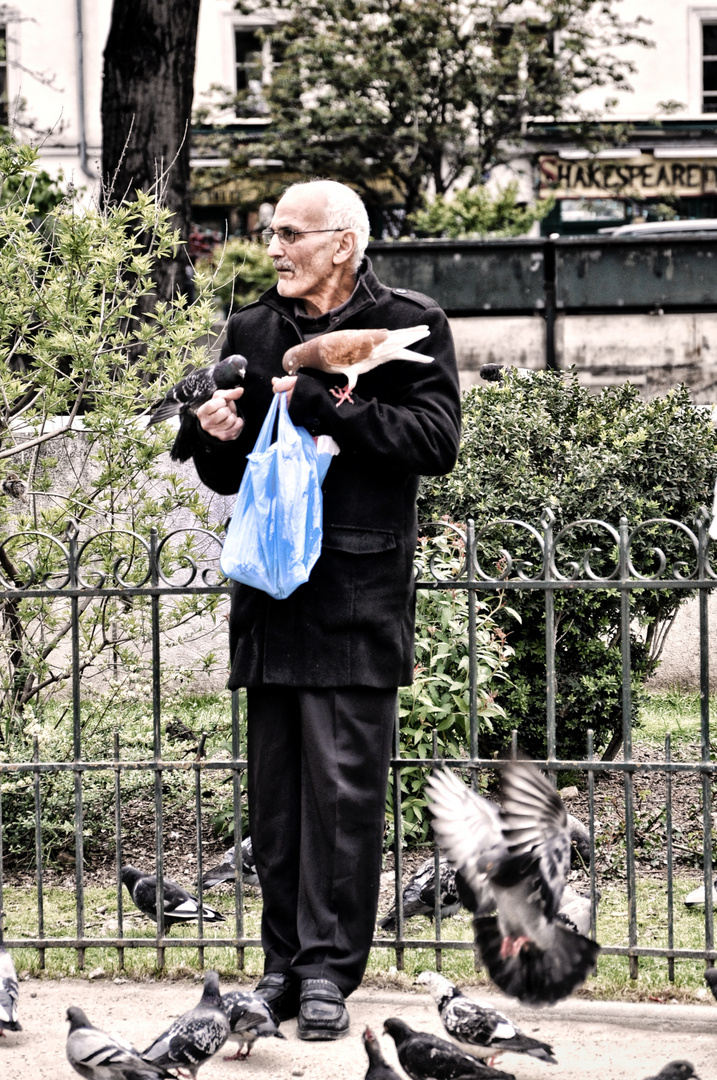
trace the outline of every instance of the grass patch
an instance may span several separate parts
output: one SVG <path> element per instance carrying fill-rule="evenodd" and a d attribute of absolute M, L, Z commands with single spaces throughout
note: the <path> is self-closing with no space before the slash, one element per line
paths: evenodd
<path fill-rule="evenodd" d="M 690 692 L 676 689 L 652 692 L 642 704 L 639 713 L 639 726 L 634 735 L 634 741 L 663 749 L 666 735 L 670 733 L 672 745 L 699 743 L 701 730 L 700 697 L 699 692 Z M 711 698 L 710 703 L 710 710 L 713 715 L 717 709 L 717 698 Z"/>

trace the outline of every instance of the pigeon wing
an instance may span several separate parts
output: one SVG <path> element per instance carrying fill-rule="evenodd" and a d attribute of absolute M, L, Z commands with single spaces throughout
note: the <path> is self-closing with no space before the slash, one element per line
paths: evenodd
<path fill-rule="evenodd" d="M 214 378 L 214 366 L 200 369 L 189 374 L 167 392 L 164 398 L 155 404 L 152 409 L 148 424 L 150 426 L 180 414 L 180 412 L 193 404 L 199 404 L 211 398 L 217 387 Z"/>
<path fill-rule="evenodd" d="M 433 829 L 441 848 L 449 861 L 460 873 L 464 881 L 475 894 L 482 897 L 486 882 L 485 865 L 493 860 L 498 862 L 505 856 L 507 849 L 501 830 L 500 810 L 493 803 L 474 792 L 448 769 L 431 775 L 426 789 L 433 816 Z"/>
<path fill-rule="evenodd" d="M 205 890 L 225 881 L 234 880 L 236 876 L 235 850 L 233 846 L 224 855 L 221 863 L 206 872 L 203 876 L 202 882 Z"/>

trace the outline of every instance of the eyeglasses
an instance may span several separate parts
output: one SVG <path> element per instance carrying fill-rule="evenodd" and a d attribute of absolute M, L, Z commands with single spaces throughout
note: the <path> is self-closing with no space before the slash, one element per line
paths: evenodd
<path fill-rule="evenodd" d="M 318 230 L 299 230 L 283 227 L 275 231 L 270 228 L 263 230 L 260 235 L 262 241 L 264 245 L 269 246 L 276 235 L 283 245 L 293 244 L 297 236 L 320 233 L 328 233 L 338 231 L 346 231 L 342 228 L 338 228 Z"/>

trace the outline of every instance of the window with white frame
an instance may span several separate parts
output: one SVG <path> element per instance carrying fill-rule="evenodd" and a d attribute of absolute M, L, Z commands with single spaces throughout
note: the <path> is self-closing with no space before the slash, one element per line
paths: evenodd
<path fill-rule="evenodd" d="M 702 95 L 701 112 L 706 113 L 717 113 L 717 22 L 702 22 Z"/>
<path fill-rule="evenodd" d="M 5 25 L 0 25 L 0 124 L 7 125 L 8 121 L 7 71 L 7 29 Z"/>
<path fill-rule="evenodd" d="M 263 97 L 263 90 L 270 80 L 271 68 L 271 53 L 268 41 L 263 43 L 256 28 L 241 26 L 234 28 L 234 63 L 235 73 L 236 111 L 238 116 L 262 116 L 267 115 L 268 109 Z"/>

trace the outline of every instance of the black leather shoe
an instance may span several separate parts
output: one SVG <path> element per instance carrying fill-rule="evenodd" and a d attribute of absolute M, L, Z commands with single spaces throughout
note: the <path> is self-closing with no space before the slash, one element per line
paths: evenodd
<path fill-rule="evenodd" d="M 299 985 L 287 975 L 276 972 L 265 973 L 255 988 L 256 993 L 263 998 L 271 1007 L 277 1019 L 280 1023 L 298 1016 L 299 1010 Z"/>
<path fill-rule="evenodd" d="M 305 1040 L 336 1040 L 349 1033 L 349 1015 L 344 1002 L 343 994 L 333 982 L 325 979 L 308 979 L 301 982 L 300 1003 L 297 1027 L 299 1038 Z"/>

